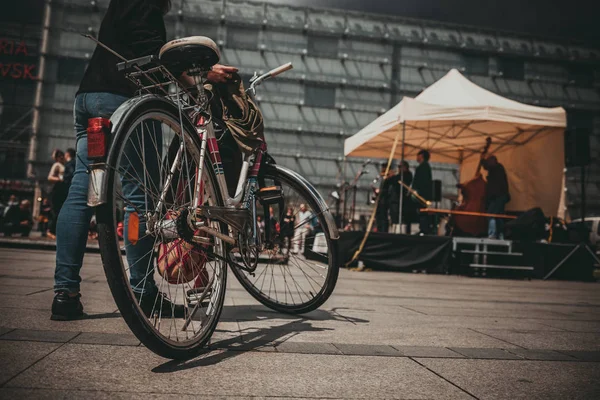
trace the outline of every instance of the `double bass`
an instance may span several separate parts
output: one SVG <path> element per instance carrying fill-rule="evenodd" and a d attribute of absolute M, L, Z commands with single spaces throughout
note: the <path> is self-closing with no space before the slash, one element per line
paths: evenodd
<path fill-rule="evenodd" d="M 481 173 L 482 162 L 490 148 L 492 139 L 488 137 L 481 156 L 474 178 L 466 182 L 459 185 L 462 195 L 462 202 L 454 209 L 457 211 L 463 211 L 475 213 L 484 213 L 486 209 L 486 183 Z M 486 234 L 487 230 L 487 219 L 481 216 L 473 215 L 459 215 L 453 215 L 453 226 L 454 234 L 460 234 L 472 236 L 481 236 Z"/>

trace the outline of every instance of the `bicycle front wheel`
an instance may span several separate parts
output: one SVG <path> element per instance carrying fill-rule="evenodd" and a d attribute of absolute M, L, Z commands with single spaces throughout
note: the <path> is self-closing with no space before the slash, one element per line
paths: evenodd
<path fill-rule="evenodd" d="M 271 165 L 265 165 L 260 177 L 261 187 L 277 187 L 282 195 L 274 201 L 263 205 L 264 213 L 269 213 L 270 217 L 264 219 L 270 221 L 270 238 L 266 238 L 265 249 L 260 253 L 257 268 L 252 274 L 235 267 L 232 268 L 233 273 L 244 288 L 257 300 L 273 310 L 293 314 L 307 313 L 320 307 L 331 295 L 336 285 L 339 269 L 337 262 L 337 242 L 330 235 L 324 212 L 314 195 L 291 174 L 279 167 Z"/>
<path fill-rule="evenodd" d="M 208 162 L 203 167 L 202 178 L 198 180 L 201 142 L 192 124 L 182 116 L 174 105 L 158 99 L 144 102 L 131 111 L 116 133 L 107 162 L 108 197 L 105 204 L 97 208 L 100 247 L 104 268 L 113 297 L 125 321 L 133 332 L 147 348 L 166 358 L 188 358 L 197 355 L 209 340 L 218 322 L 223 305 L 226 285 L 226 244 L 217 237 L 195 230 L 195 226 L 203 226 L 227 234 L 227 227 L 216 221 L 196 220 L 194 198 L 198 196 L 199 205 L 223 206 L 215 174 Z"/>

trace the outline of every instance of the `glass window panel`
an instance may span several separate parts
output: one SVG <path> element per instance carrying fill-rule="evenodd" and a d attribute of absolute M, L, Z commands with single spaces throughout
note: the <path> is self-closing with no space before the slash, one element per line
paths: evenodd
<path fill-rule="evenodd" d="M 319 85 L 309 85 L 311 84 L 305 86 L 305 105 L 309 106 L 320 107 L 335 107 L 335 88 Z"/>

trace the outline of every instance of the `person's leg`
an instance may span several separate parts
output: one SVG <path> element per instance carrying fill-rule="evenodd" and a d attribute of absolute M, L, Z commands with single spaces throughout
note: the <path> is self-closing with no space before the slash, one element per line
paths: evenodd
<path fill-rule="evenodd" d="M 424 234 L 429 234 L 430 230 L 429 223 L 429 216 L 426 214 L 420 214 L 419 219 L 419 224 L 420 232 Z"/>
<path fill-rule="evenodd" d="M 496 238 L 497 230 L 496 223 L 496 219 L 494 218 L 489 218 L 488 223 L 488 238 Z"/>
<path fill-rule="evenodd" d="M 51 210 L 49 222 L 48 233 L 52 236 L 56 236 L 56 231 L 58 215 L 56 208 L 54 205 L 54 200 L 51 200 Z"/>
<path fill-rule="evenodd" d="M 486 211 L 491 214 L 499 214 L 503 212 L 503 198 L 494 198 L 489 200 L 489 202 Z M 499 226 L 501 223 L 500 219 L 493 218 L 489 218 L 488 227 L 488 238 L 498 238 L 498 236 L 501 231 L 499 231 Z"/>
<path fill-rule="evenodd" d="M 57 243 L 55 279 L 54 291 L 66 291 L 73 294 L 79 293 L 81 279 L 79 273 L 82 265 L 86 247 L 88 227 L 93 211 L 87 204 L 88 177 L 87 170 L 88 161 L 87 154 L 87 120 L 92 117 L 88 110 L 90 94 L 80 94 L 75 98 L 74 112 L 77 158 L 75 171 L 68 196 L 56 220 Z"/>
<path fill-rule="evenodd" d="M 376 223 L 377 231 L 380 232 L 382 231 L 382 217 L 380 215 L 376 215 Z"/>
<path fill-rule="evenodd" d="M 128 98 L 121 96 L 105 93 L 84 93 L 76 97 L 74 108 L 75 130 L 77 139 L 76 148 L 76 166 L 67 198 L 58 216 L 57 227 L 57 249 L 55 279 L 55 291 L 66 291 L 72 293 L 78 293 L 81 279 L 79 274 L 83 261 L 88 235 L 90 221 L 93 214 L 93 209 L 87 206 L 88 178 L 87 170 L 89 163 L 87 152 L 87 123 L 89 118 L 96 117 L 110 118 L 111 114 Z"/>
<path fill-rule="evenodd" d="M 218 145 L 228 190 L 230 197 L 234 197 L 243 161 L 242 158 L 242 154 L 237 143 L 231 134 L 226 128 L 222 122 L 215 122 L 215 135 L 219 138 Z"/>
<path fill-rule="evenodd" d="M 22 237 L 27 237 L 29 236 L 32 229 L 32 226 L 30 225 L 26 225 L 28 226 L 19 226 L 19 233 L 20 233 Z"/>
<path fill-rule="evenodd" d="M 504 226 L 505 222 L 504 219 L 498 218 L 497 221 L 497 232 L 498 238 L 503 240 L 504 238 Z M 505 212 L 505 208 L 508 201 L 508 199 L 504 197 L 500 199 L 499 200 L 497 212 L 499 214 L 504 214 Z"/>

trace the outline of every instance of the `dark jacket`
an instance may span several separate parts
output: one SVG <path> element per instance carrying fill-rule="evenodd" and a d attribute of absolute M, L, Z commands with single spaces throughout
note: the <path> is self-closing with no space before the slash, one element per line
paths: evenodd
<path fill-rule="evenodd" d="M 407 171 L 402 174 L 398 174 L 392 177 L 389 189 L 390 204 L 399 204 L 400 194 L 402 188 L 400 182 L 404 177 L 404 183 L 410 187 L 413 181 L 413 174 L 409 171 Z M 403 191 L 404 197 L 404 202 L 408 198 L 410 198 L 410 194 L 405 187 Z"/>
<path fill-rule="evenodd" d="M 486 189 L 487 199 L 493 199 L 498 198 L 502 196 L 509 196 L 509 191 L 507 175 L 505 169 L 502 164 L 498 163 L 493 166 L 488 168 L 487 185 Z"/>
<path fill-rule="evenodd" d="M 419 195 L 427 200 L 431 200 L 433 196 L 432 179 L 432 171 L 429 162 L 425 161 L 416 168 L 413 183 L 413 189 L 417 191 Z"/>
<path fill-rule="evenodd" d="M 157 54 L 160 49 L 166 42 L 166 31 L 159 0 L 111 0 L 105 16 L 101 24 L 98 36 L 98 40 L 127 59 L 132 59 L 146 55 Z M 130 97 L 134 95 L 136 88 L 125 76 L 122 72 L 117 71 L 116 64 L 123 61 L 102 47 L 97 45 L 89 63 L 77 93 L 96 92 L 107 92 Z"/>

